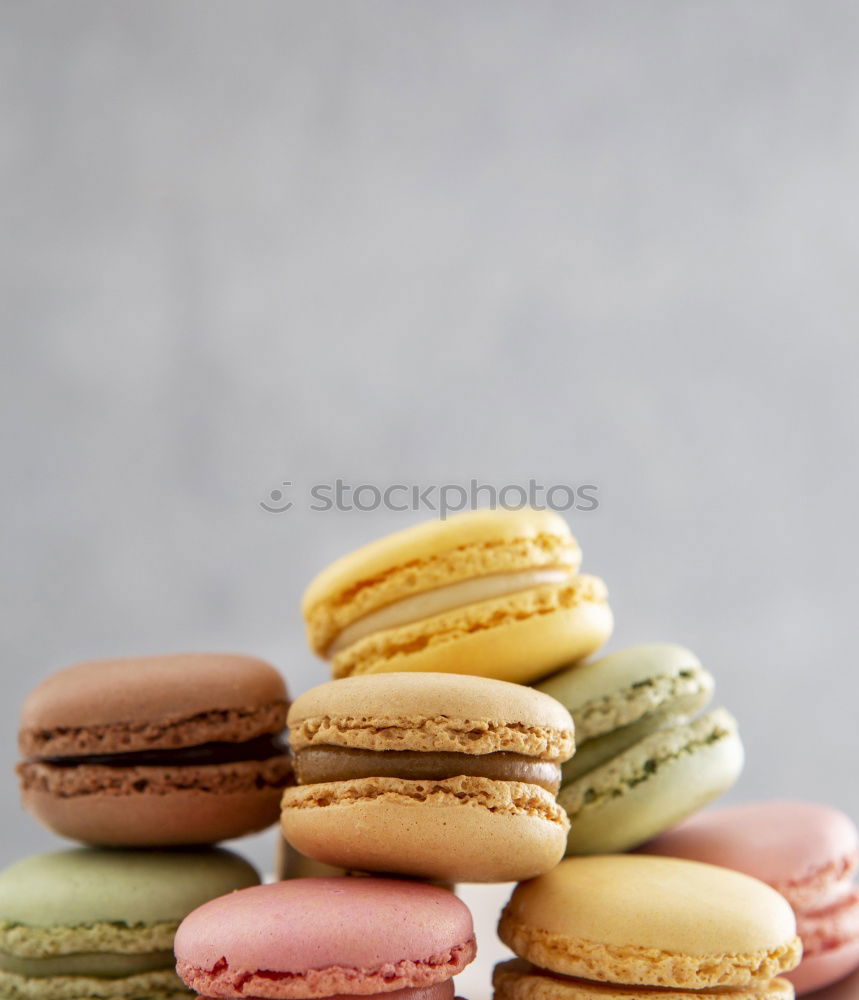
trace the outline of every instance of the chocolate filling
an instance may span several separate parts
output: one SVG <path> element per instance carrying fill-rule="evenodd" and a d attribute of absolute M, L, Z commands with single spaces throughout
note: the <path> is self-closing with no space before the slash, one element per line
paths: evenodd
<path fill-rule="evenodd" d="M 460 776 L 484 777 L 493 780 L 514 781 L 540 785 L 553 794 L 557 793 L 560 783 L 560 765 L 510 752 L 497 752 L 479 755 L 455 752 L 435 751 L 426 752 L 403 750 L 378 751 L 330 746 L 302 748 L 296 755 L 295 766 L 298 783 L 303 785 L 372 777 L 391 777 L 409 780 L 435 780 Z"/>
<path fill-rule="evenodd" d="M 42 758 L 42 762 L 61 767 L 73 767 L 84 764 L 117 767 L 157 766 L 200 766 L 226 764 L 247 761 L 264 761 L 287 753 L 286 747 L 280 735 L 266 735 L 249 741 L 236 743 L 214 742 L 183 748 L 155 749 L 122 753 Z"/>

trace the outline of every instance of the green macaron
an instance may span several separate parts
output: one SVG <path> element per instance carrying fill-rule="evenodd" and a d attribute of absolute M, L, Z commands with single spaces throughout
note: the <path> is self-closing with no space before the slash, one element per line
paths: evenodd
<path fill-rule="evenodd" d="M 558 801 L 567 811 L 571 821 L 567 854 L 613 853 L 628 850 L 652 838 L 723 793 L 737 780 L 743 764 L 743 751 L 734 718 L 722 708 L 695 719 L 694 715 L 708 704 L 713 692 L 713 680 L 693 652 L 673 643 L 652 643 L 632 647 L 565 670 L 538 685 L 538 689 L 555 697 L 572 713 L 576 729 L 577 753 L 564 767 Z"/>
<path fill-rule="evenodd" d="M 174 971 L 173 938 L 181 920 L 196 907 L 213 898 L 260 882 L 256 871 L 239 856 L 221 849 L 161 851 L 104 850 L 81 848 L 26 858 L 0 873 L 0 995 L 6 1000 L 184 1000 L 190 995 Z"/>

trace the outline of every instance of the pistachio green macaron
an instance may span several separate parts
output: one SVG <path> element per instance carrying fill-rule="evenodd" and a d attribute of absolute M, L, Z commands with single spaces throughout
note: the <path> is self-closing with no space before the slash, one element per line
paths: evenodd
<path fill-rule="evenodd" d="M 174 971 L 173 938 L 181 920 L 195 908 L 213 898 L 260 882 L 256 871 L 239 856 L 223 849 L 160 851 L 103 850 L 83 848 L 30 857 L 0 873 L 0 996 L 8 1000 L 185 1000 L 190 995 Z"/>
<path fill-rule="evenodd" d="M 538 685 L 538 689 L 555 697 L 570 711 L 575 724 L 577 748 L 575 756 L 565 764 L 558 802 L 567 810 L 571 823 L 567 854 L 613 853 L 629 850 L 659 834 L 725 792 L 737 780 L 743 766 L 743 750 L 734 718 L 722 708 L 694 718 L 711 700 L 715 682 L 692 651 L 672 643 L 653 643 L 635 646 L 565 670 Z"/>

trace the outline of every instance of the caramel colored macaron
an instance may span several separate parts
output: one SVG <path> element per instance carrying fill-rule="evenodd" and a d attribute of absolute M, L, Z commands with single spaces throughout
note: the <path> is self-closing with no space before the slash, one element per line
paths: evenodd
<path fill-rule="evenodd" d="M 22 710 L 19 744 L 24 761 L 18 765 L 23 804 L 43 824 L 60 835 L 94 845 L 136 847 L 213 843 L 263 829 L 277 821 L 281 792 L 291 778 L 291 762 L 281 738 L 288 705 L 284 682 L 276 669 L 262 660 L 234 654 L 203 653 L 85 662 L 51 675 L 30 694 Z"/>
<path fill-rule="evenodd" d="M 684 1000 L 716 994 L 738 1000 L 789 1000 L 794 992 L 779 975 L 796 967 L 802 952 L 791 907 L 777 892 L 754 878 L 714 866 L 676 859 L 614 855 L 565 860 L 551 872 L 516 888 L 499 922 L 499 936 L 516 954 L 520 961 L 501 963 L 494 972 L 495 1000 L 641 1000 L 655 996 Z"/>
<path fill-rule="evenodd" d="M 381 539 L 340 559 L 317 576 L 304 595 L 302 609 L 312 650 L 331 661 L 334 678 L 371 673 L 413 671 L 465 673 L 524 683 L 546 676 L 561 665 L 583 658 L 598 649 L 612 633 L 613 621 L 602 580 L 578 573 L 582 554 L 565 521 L 552 511 L 498 510 L 468 512 L 446 520 L 425 523 Z"/>
<path fill-rule="evenodd" d="M 401 673 L 356 677 L 324 684 L 297 698 L 288 717 L 298 785 L 284 792 L 281 827 L 288 842 L 305 856 L 343 869 L 380 872 L 462 882 L 510 881 L 531 878 L 552 868 L 563 855 L 568 827 L 567 817 L 555 800 L 562 764 L 573 752 L 573 721 L 556 700 L 526 687 L 486 678 L 434 673 L 418 674 Z"/>

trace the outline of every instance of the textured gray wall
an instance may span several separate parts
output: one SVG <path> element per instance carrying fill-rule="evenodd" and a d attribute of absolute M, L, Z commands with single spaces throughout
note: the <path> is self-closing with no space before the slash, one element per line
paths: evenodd
<path fill-rule="evenodd" d="M 738 797 L 793 795 L 828 800 L 859 816 L 854 625 L 859 598 L 855 569 L 857 236 L 859 156 L 859 21 L 852 3 L 748 2 L 242 2 L 2 2 L 0 100 L 3 185 L 3 434 L 2 727 L 11 766 L 18 703 L 42 676 L 81 657 L 193 648 L 234 648 L 271 656 L 298 692 L 326 676 L 304 647 L 297 603 L 305 581 L 334 555 L 421 515 L 262 512 L 256 503 L 284 479 L 302 488 L 341 476 L 354 482 L 559 481 L 599 484 L 600 510 L 573 517 L 588 569 L 608 579 L 619 624 L 613 646 L 660 637 L 690 643 L 717 675 L 720 699 L 739 714 L 750 758 Z M 20 812 L 9 766 L 2 780 L 3 862 L 53 842 Z M 249 847 L 262 864 L 270 845 L 261 837 Z"/>

